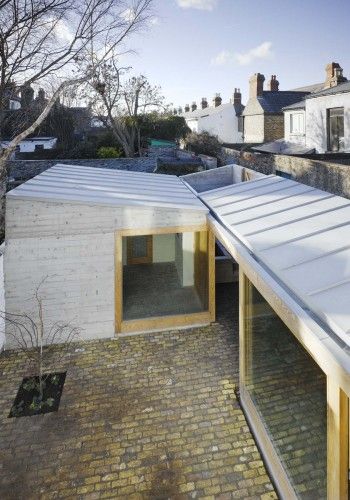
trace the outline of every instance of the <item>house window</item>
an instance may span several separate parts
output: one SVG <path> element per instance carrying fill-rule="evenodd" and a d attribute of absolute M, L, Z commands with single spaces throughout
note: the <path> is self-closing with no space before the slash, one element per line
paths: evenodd
<path fill-rule="evenodd" d="M 332 108 L 327 110 L 327 119 L 328 151 L 333 151 L 335 152 L 344 150 L 344 108 Z"/>
<path fill-rule="evenodd" d="M 238 132 L 243 132 L 243 116 L 239 116 L 238 119 Z"/>
<path fill-rule="evenodd" d="M 304 113 L 294 113 L 290 114 L 290 133 L 293 134 L 304 134 L 305 132 L 305 124 Z"/>

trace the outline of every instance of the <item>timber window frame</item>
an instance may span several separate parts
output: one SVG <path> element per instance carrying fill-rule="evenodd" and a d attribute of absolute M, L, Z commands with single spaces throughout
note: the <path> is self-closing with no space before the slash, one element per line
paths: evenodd
<path fill-rule="evenodd" d="M 179 328 L 198 325 L 208 324 L 215 321 L 215 237 L 206 224 L 198 226 L 183 226 L 139 229 L 131 229 L 119 230 L 115 232 L 115 329 L 116 335 L 152 331 L 162 330 L 170 328 Z M 123 320 L 123 237 L 147 235 L 172 234 L 180 234 L 190 232 L 207 236 L 199 238 L 199 246 L 206 240 L 207 256 L 208 263 L 207 268 L 207 289 L 205 292 L 207 295 L 207 306 L 203 312 L 184 314 L 160 316 L 131 320 Z"/>
<path fill-rule="evenodd" d="M 249 331 L 251 323 L 246 319 L 252 317 L 252 292 L 254 287 L 260 293 L 259 289 L 249 279 L 240 266 L 239 281 L 239 346 L 240 350 L 239 363 L 239 374 L 240 400 L 251 428 L 261 450 L 268 468 L 273 478 L 277 490 L 282 497 L 292 499 L 298 497 L 283 466 L 254 402 L 246 388 L 247 374 L 251 371 L 252 361 L 252 337 Z M 309 349 L 293 331 L 289 329 L 298 342 L 313 359 L 326 376 L 327 386 L 326 394 L 327 410 L 327 496 L 329 500 L 348 498 L 349 445 L 349 398 L 332 376 L 324 371 L 320 365 L 316 356 L 312 355 Z M 283 319 L 278 313 L 265 295 L 264 298 L 267 303 L 284 323 Z"/>

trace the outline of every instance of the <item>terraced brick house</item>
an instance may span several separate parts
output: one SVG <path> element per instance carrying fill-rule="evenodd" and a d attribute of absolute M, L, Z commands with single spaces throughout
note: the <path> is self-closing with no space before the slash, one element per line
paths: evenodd
<path fill-rule="evenodd" d="M 284 137 L 284 123 L 283 108 L 287 106 L 300 101 L 308 95 L 309 91 L 299 90 L 283 91 L 279 90 L 279 84 L 276 75 L 272 75 L 268 83 L 267 90 L 264 90 L 264 86 L 265 76 L 259 73 L 255 73 L 249 80 L 249 99 L 242 114 L 244 122 L 244 143 L 261 143 L 273 141 Z"/>

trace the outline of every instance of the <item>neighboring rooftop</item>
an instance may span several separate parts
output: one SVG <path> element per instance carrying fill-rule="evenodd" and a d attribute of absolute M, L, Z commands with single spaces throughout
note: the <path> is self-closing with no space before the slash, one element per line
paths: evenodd
<path fill-rule="evenodd" d="M 293 155 L 310 154 L 315 152 L 314 148 L 307 147 L 297 143 L 289 142 L 283 139 L 279 139 L 274 141 L 270 142 L 257 146 L 252 147 L 253 150 L 266 153 L 279 154 Z M 283 109 L 288 109 L 287 107 Z"/>
<path fill-rule="evenodd" d="M 203 109 L 195 109 L 197 110 L 181 113 L 187 120 L 202 118 L 207 116 L 211 116 L 226 110 L 227 109 L 234 108 L 236 115 L 240 115 L 244 109 L 244 107 L 242 104 L 227 103 L 217 106 L 213 106 L 207 107 Z"/>
<path fill-rule="evenodd" d="M 285 110 L 290 110 L 305 109 L 305 99 L 302 100 L 297 102 L 283 108 L 283 112 Z"/>
<path fill-rule="evenodd" d="M 35 200 L 76 202 L 86 204 L 97 204 L 113 206 L 142 206 L 209 211 L 202 203 L 178 177 L 170 175 L 153 174 L 96 168 L 58 164 L 7 193 L 8 198 L 36 199 Z"/>
<path fill-rule="evenodd" d="M 303 92 L 312 93 L 321 91 L 324 88 L 325 84 L 324 82 L 320 82 L 322 83 L 318 83 L 301 87 L 293 89 L 291 89 L 292 91 Z"/>
<path fill-rule="evenodd" d="M 302 100 L 307 96 L 307 92 L 285 91 L 263 91 L 263 95 L 258 97 L 259 102 L 265 112 L 274 114 L 276 113 L 280 113 L 284 107 L 291 105 Z"/>
<path fill-rule="evenodd" d="M 350 92 L 350 81 L 345 81 L 347 82 L 340 83 L 336 86 L 324 89 L 316 93 L 311 94 L 306 98 L 308 99 L 315 98 L 317 97 L 331 95 L 341 93 L 346 93 Z"/>

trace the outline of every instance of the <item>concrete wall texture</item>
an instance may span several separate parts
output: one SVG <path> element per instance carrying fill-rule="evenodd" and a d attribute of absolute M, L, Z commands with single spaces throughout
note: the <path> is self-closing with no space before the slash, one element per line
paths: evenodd
<path fill-rule="evenodd" d="M 278 171 L 290 174 L 292 179 L 301 183 L 327 191 L 334 194 L 350 198 L 350 166 L 344 165 L 318 160 L 295 157 L 284 155 L 261 154 L 235 150 L 226 148 L 222 148 L 221 161 L 223 165 L 228 165 L 234 163 L 265 174 L 274 174 Z"/>
<path fill-rule="evenodd" d="M 0 311 L 5 311 L 5 295 L 4 282 L 3 261 L 3 255 L 4 245 L 1 245 L 0 250 Z M 0 319 L 0 353 L 2 349 L 3 349 L 5 341 L 5 322 L 1 317 Z"/>
<path fill-rule="evenodd" d="M 63 318 L 82 328 L 82 338 L 87 339 L 113 337 L 115 333 L 114 315 L 115 311 L 115 290 L 114 286 L 115 272 L 114 261 L 115 255 L 115 231 L 119 229 L 132 228 L 154 228 L 167 226 L 200 225 L 206 222 L 206 213 L 192 210 L 187 212 L 179 210 L 150 207 L 135 208 L 48 202 L 9 199 L 7 205 L 6 228 L 5 273 L 6 311 L 10 313 L 27 313 L 37 317 L 32 298 L 36 287 L 44 277 L 49 276 L 43 290 L 45 320 L 50 324 Z"/>

